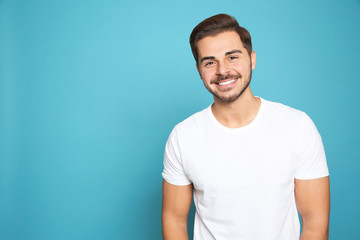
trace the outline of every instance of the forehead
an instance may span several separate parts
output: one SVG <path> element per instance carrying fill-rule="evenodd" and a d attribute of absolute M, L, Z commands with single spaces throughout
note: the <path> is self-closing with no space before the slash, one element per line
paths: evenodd
<path fill-rule="evenodd" d="M 236 31 L 226 31 L 213 36 L 208 36 L 199 40 L 198 45 L 198 50 L 199 58 L 205 57 L 206 56 L 210 56 L 223 55 L 227 52 L 235 49 L 239 49 L 240 50 L 244 48 L 240 38 Z"/>

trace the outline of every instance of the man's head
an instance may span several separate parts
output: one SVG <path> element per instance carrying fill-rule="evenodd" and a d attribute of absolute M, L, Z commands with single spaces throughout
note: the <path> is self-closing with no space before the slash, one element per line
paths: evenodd
<path fill-rule="evenodd" d="M 190 36 L 190 43 L 193 55 L 195 59 L 197 64 L 199 64 L 198 47 L 198 41 L 208 36 L 214 36 L 220 33 L 228 31 L 235 31 L 239 36 L 245 49 L 246 49 L 249 55 L 251 54 L 252 50 L 251 36 L 247 30 L 239 25 L 236 19 L 226 14 L 218 14 L 204 20 L 195 27 L 192 32 Z"/>
<path fill-rule="evenodd" d="M 205 20 L 195 27 L 190 38 L 191 47 L 196 61 L 197 68 L 204 85 L 214 97 L 215 102 L 220 101 L 224 103 L 230 103 L 235 101 L 244 94 L 250 96 L 251 92 L 249 86 L 251 79 L 252 71 L 256 65 L 256 55 L 252 48 L 250 35 L 247 30 L 241 27 L 233 17 L 223 14 L 219 14 Z"/>

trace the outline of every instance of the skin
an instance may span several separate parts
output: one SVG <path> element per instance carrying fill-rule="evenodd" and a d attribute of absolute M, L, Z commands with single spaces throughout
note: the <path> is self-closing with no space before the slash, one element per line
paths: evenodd
<path fill-rule="evenodd" d="M 261 102 L 258 98 L 254 97 L 250 89 L 251 71 L 255 69 L 256 65 L 256 55 L 254 51 L 249 55 L 242 43 L 237 33 L 233 31 L 228 31 L 213 36 L 209 36 L 202 39 L 198 42 L 199 62 L 196 66 L 204 85 L 214 97 L 214 102 L 212 106 L 212 111 L 215 117 L 220 123 L 229 128 L 240 128 L 250 123 L 256 116 L 259 110 Z M 303 222 L 303 231 L 301 236 L 301 240 L 319 240 L 328 239 L 329 216 L 330 204 L 329 177 L 309 180 L 301 180 L 295 179 L 295 198 L 297 206 Z M 187 232 L 187 219 L 192 199 L 193 185 L 181 186 L 173 185 L 163 180 L 163 203 L 162 214 L 163 236 L 165 240 L 183 240 L 188 239 Z M 234 80 L 231 84 L 221 86 L 219 83 L 222 83 Z"/>
<path fill-rule="evenodd" d="M 187 219 L 191 204 L 192 199 L 193 185 L 179 186 L 173 185 L 163 180 L 163 195 L 162 216 L 162 220 L 163 240 L 188 240 L 187 225 Z"/>
<path fill-rule="evenodd" d="M 229 128 L 238 128 L 247 125 L 255 118 L 260 107 L 260 99 L 254 97 L 250 89 L 249 84 L 251 76 L 251 71 L 255 69 L 256 65 L 256 55 L 254 51 L 249 55 L 246 49 L 244 48 L 239 36 L 235 31 L 227 31 L 214 36 L 209 36 L 202 39 L 198 42 L 199 62 L 197 68 L 204 85 L 214 96 L 214 103 L 212 106 L 212 110 L 215 117 L 220 123 Z M 217 82 L 225 82 L 231 79 L 236 81 L 225 86 L 220 86 Z M 230 77 L 230 79 L 218 80 L 230 76 L 236 76 L 241 74 L 241 77 L 237 78 Z M 225 101 L 231 99 L 234 101 Z"/>
<path fill-rule="evenodd" d="M 329 229 L 330 198 L 329 176 L 322 178 L 307 180 L 301 180 L 295 179 L 295 198 L 297 207 L 302 219 L 303 225 L 303 229 L 300 240 L 324 240 L 328 239 Z"/>

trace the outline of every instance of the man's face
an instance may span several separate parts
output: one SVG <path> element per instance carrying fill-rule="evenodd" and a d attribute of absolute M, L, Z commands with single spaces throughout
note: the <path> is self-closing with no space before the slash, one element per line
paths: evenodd
<path fill-rule="evenodd" d="M 232 102 L 239 98 L 248 88 L 251 78 L 251 73 L 256 64 L 256 55 L 253 51 L 250 56 L 244 47 L 238 34 L 234 31 L 227 31 L 214 36 L 209 36 L 202 39 L 198 42 L 199 63 L 197 66 L 200 76 L 205 86 L 214 96 L 216 98 L 224 102 Z"/>

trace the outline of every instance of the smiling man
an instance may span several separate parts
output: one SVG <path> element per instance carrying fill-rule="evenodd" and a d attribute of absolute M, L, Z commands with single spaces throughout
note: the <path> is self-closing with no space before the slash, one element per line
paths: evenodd
<path fill-rule="evenodd" d="M 164 240 L 187 239 L 187 218 L 193 194 L 196 208 L 194 232 L 194 239 L 201 240 L 243 239 L 250 240 L 294 240 L 300 238 L 300 225 L 298 215 L 299 210 L 303 223 L 302 240 L 320 240 L 328 238 L 328 231 L 330 200 L 328 170 L 322 140 L 315 126 L 309 117 L 303 112 L 278 103 L 272 102 L 253 95 L 250 88 L 252 72 L 256 66 L 256 53 L 252 50 L 251 37 L 247 30 L 241 27 L 233 17 L 225 14 L 219 14 L 205 20 L 195 27 L 190 37 L 190 43 L 200 77 L 205 86 L 214 97 L 214 103 L 204 110 L 193 115 L 175 126 L 166 144 L 163 175 L 163 207 L 162 214 L 163 234 Z"/>

